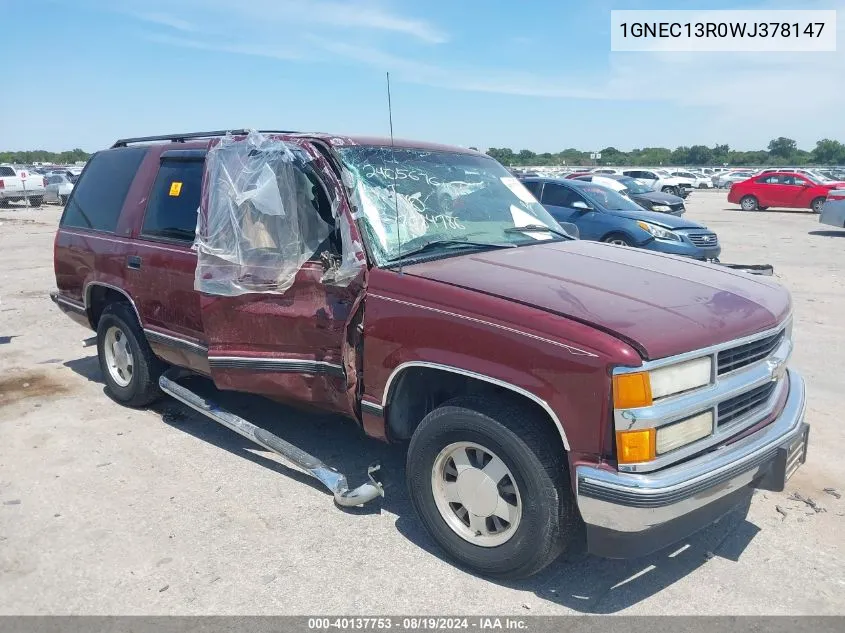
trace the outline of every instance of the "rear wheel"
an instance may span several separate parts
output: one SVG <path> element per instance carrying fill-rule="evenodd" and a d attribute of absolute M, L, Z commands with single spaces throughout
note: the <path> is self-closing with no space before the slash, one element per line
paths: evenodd
<path fill-rule="evenodd" d="M 38 207 L 42 206 L 43 201 L 43 197 L 41 196 L 36 196 L 28 198 L 30 206 L 34 207 Z"/>
<path fill-rule="evenodd" d="M 740 201 L 740 205 L 743 210 L 748 211 L 754 211 L 758 209 L 758 201 L 755 196 L 748 195 L 743 197 Z"/>
<path fill-rule="evenodd" d="M 59 198 L 60 203 L 62 206 L 66 206 L 68 198 L 68 196 L 66 195 L 61 195 Z"/>
<path fill-rule="evenodd" d="M 821 213 L 823 207 L 825 202 L 825 197 L 818 197 L 812 201 L 811 206 L 812 211 L 817 214 Z"/>
<path fill-rule="evenodd" d="M 160 396 L 158 379 L 166 366 L 153 354 L 130 306 L 125 303 L 112 303 L 105 308 L 99 321 L 97 333 L 98 359 L 109 394 L 117 401 L 127 406 L 140 407 L 151 403 Z"/>
<path fill-rule="evenodd" d="M 487 576 L 505 578 L 526 577 L 542 569 L 558 557 L 577 533 L 577 516 L 572 497 L 565 454 L 553 428 L 532 407 L 504 400 L 464 396 L 449 401 L 428 414 L 416 429 L 409 446 L 407 461 L 407 482 L 412 502 L 423 523 L 433 538 L 448 555 L 459 563 Z"/>
<path fill-rule="evenodd" d="M 601 242 L 622 246 L 634 246 L 633 242 L 624 234 L 615 233 L 604 237 Z"/>

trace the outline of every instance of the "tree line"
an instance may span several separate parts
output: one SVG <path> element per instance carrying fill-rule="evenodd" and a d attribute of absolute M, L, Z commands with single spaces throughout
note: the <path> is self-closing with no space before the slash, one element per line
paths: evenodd
<path fill-rule="evenodd" d="M 845 164 L 845 145 L 837 140 L 826 139 L 818 140 L 813 151 L 806 151 L 798 148 L 795 140 L 783 136 L 770 141 L 766 150 L 750 151 L 733 150 L 726 144 L 709 147 L 704 145 L 682 146 L 672 150 L 661 147 L 647 147 L 626 152 L 611 146 L 600 150 L 601 158 L 596 161 L 590 158 L 591 152 L 585 152 L 571 147 L 557 153 L 537 153 L 525 149 L 515 152 L 509 148 L 489 148 L 486 153 L 506 166 L 581 165 L 597 164 L 615 166 L 714 165 L 748 166 L 753 165 L 840 165 Z"/>
<path fill-rule="evenodd" d="M 0 163 L 29 164 L 35 163 L 66 164 L 70 164 L 80 161 L 88 161 L 90 154 L 76 147 L 75 149 L 61 152 L 54 152 L 43 150 L 17 151 L 0 151 Z"/>

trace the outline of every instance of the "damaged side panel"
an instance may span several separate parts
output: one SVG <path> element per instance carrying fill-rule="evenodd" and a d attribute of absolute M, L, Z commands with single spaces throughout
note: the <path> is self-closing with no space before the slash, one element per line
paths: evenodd
<path fill-rule="evenodd" d="M 365 281 L 366 261 L 341 188 L 324 158 L 305 138 L 266 136 L 252 132 L 246 137 L 226 137 L 209 149 L 195 244 L 198 260 L 194 287 L 202 293 L 202 319 L 208 343 L 211 376 L 220 388 L 258 393 L 285 401 L 307 403 L 352 415 L 356 414 L 357 373 L 353 354 L 349 352 L 347 329 L 362 295 Z"/>

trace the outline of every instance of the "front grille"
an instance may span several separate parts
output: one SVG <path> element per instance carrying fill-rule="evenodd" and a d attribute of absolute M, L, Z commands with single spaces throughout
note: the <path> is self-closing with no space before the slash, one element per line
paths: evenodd
<path fill-rule="evenodd" d="M 777 383 L 774 381 L 771 382 L 719 403 L 717 410 L 717 422 L 718 426 L 726 425 L 744 416 L 765 405 L 775 388 Z"/>
<path fill-rule="evenodd" d="M 669 205 L 672 212 L 676 213 L 680 212 L 684 210 L 684 204 L 682 203 L 677 203 L 679 204 Z"/>
<path fill-rule="evenodd" d="M 782 330 L 775 334 L 755 341 L 719 352 L 717 362 L 718 374 L 722 375 L 761 360 L 770 354 L 780 345 L 784 338 L 786 332 Z"/>
<path fill-rule="evenodd" d="M 715 233 L 691 233 L 687 236 L 695 246 L 702 247 L 712 247 L 718 245 L 718 239 Z"/>

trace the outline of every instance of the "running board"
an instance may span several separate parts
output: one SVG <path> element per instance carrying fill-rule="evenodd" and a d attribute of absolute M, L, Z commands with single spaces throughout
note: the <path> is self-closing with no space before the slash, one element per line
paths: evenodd
<path fill-rule="evenodd" d="M 318 459 L 275 435 L 220 407 L 176 382 L 177 378 L 186 375 L 182 370 L 171 370 L 159 377 L 159 385 L 162 391 L 202 414 L 259 445 L 285 458 L 322 483 L 332 493 L 337 504 L 346 507 L 358 506 L 384 495 L 383 484 L 374 477 L 381 466 L 376 463 L 369 466 L 367 472 L 370 481 L 350 490 L 345 475 L 329 467 Z"/>

